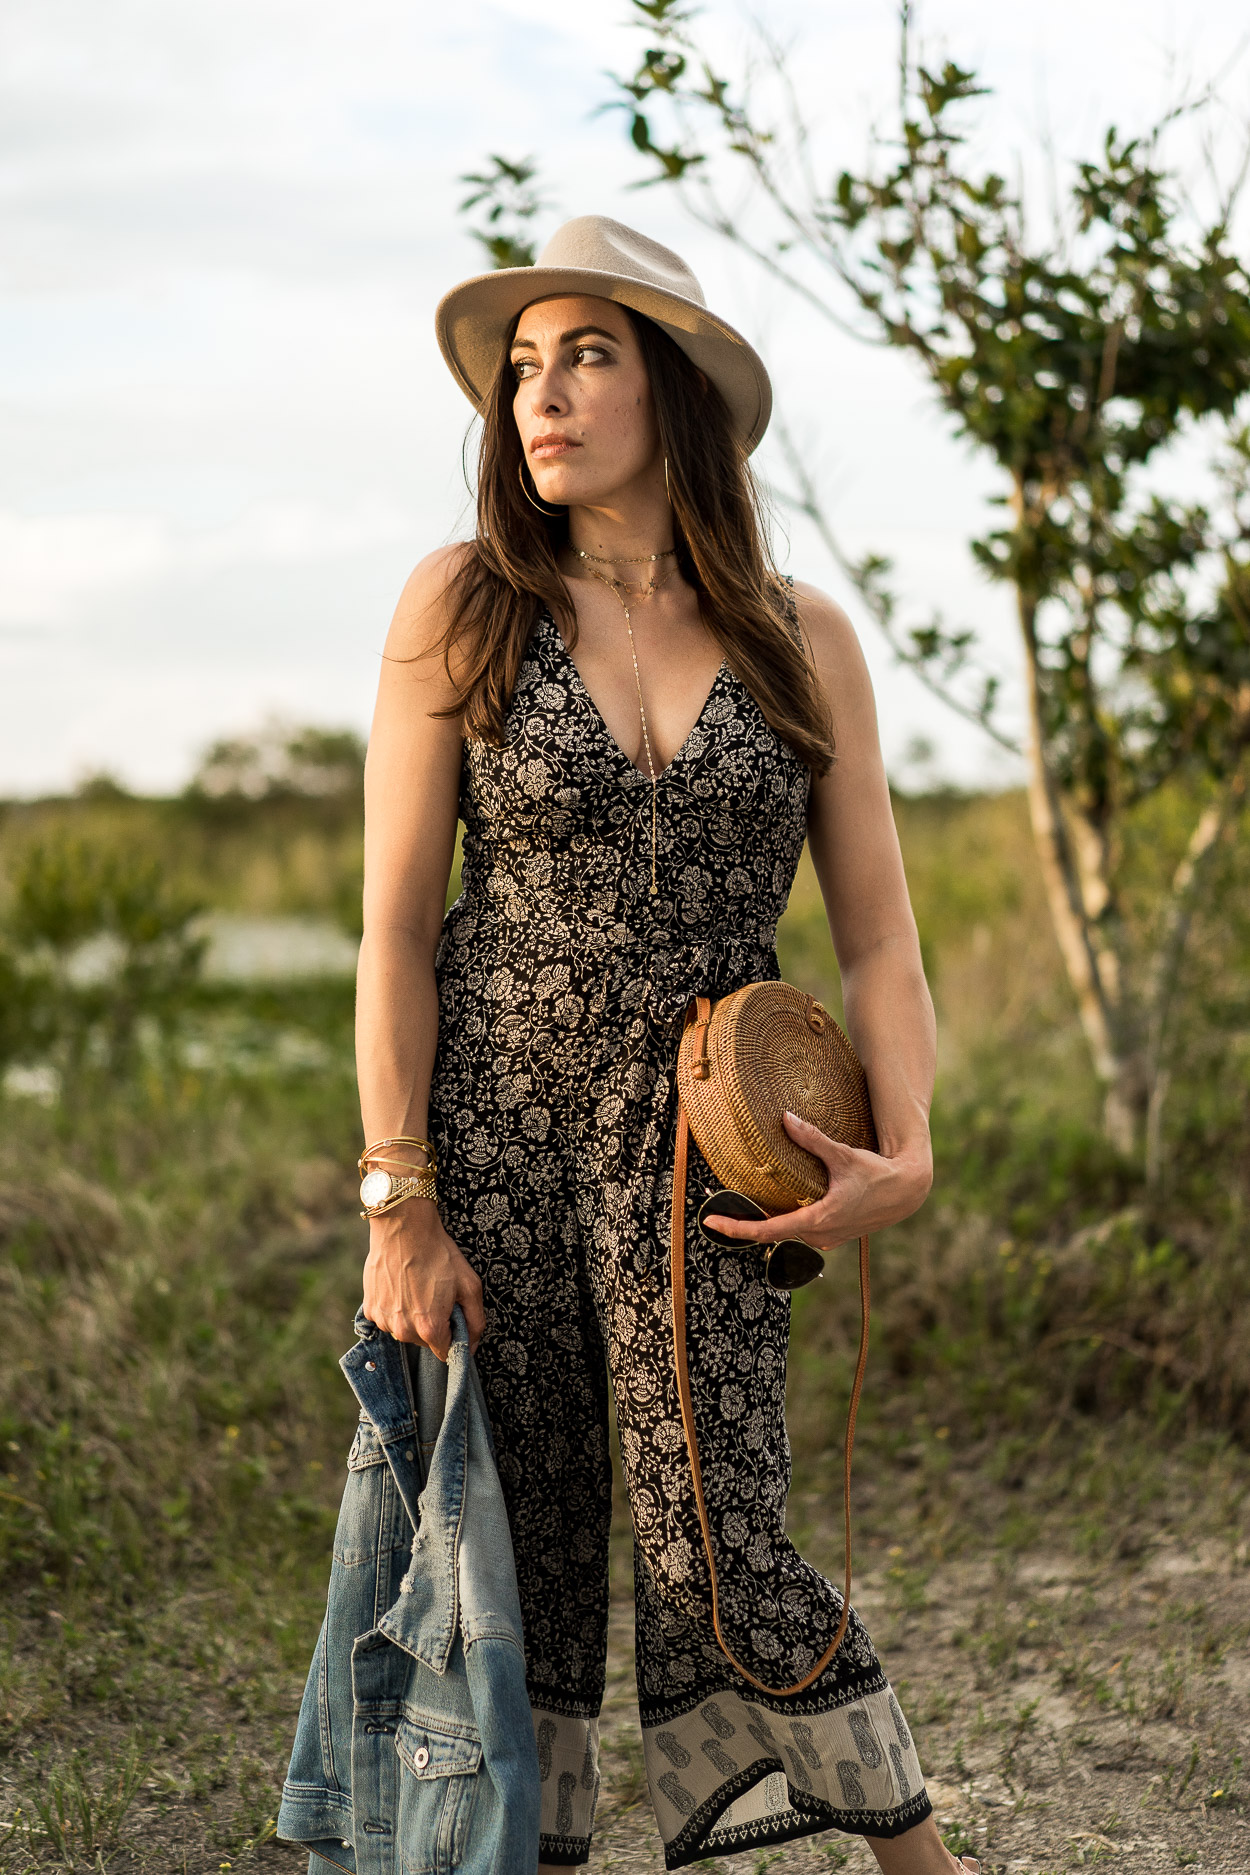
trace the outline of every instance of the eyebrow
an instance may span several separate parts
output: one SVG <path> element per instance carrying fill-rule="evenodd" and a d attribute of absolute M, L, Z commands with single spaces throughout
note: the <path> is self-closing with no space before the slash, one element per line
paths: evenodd
<path fill-rule="evenodd" d="M 560 335 L 559 344 L 564 345 L 589 336 L 605 338 L 614 343 L 621 343 L 620 337 L 603 328 L 592 325 L 585 325 L 570 330 Z M 534 340 L 517 336 L 512 343 L 512 350 L 523 349 L 538 350 L 537 344 Z"/>

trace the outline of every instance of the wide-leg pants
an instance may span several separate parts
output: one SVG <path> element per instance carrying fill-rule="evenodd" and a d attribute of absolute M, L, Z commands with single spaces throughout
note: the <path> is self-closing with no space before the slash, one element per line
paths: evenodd
<path fill-rule="evenodd" d="M 675 1382 L 669 1255 L 679 1017 L 655 1018 L 640 987 L 608 1000 L 572 959 L 549 961 L 523 989 L 495 981 L 488 1009 L 459 998 L 454 955 L 441 960 L 442 1021 L 430 1101 L 443 1222 L 483 1281 L 487 1325 L 477 1353 L 511 1528 L 522 1605 L 527 1668 L 543 1781 L 542 1860 L 572 1866 L 588 1859 L 599 1786 L 597 1724 L 605 1683 L 612 1478 L 607 1389 L 612 1388 L 634 1536 L 637 1683 L 648 1782 L 669 1867 L 830 1828 L 889 1837 L 930 1813 L 913 1739 L 855 1611 L 839 1653 L 808 1690 L 791 1698 L 760 1693 L 725 1658 L 712 1634 L 710 1585 Z M 798 1555 L 783 1529 L 791 1462 L 784 1413 L 790 1297 L 764 1283 L 759 1252 L 717 1251 L 700 1236 L 694 1211 L 714 1177 L 692 1141 L 686 1222 L 689 1370 L 726 1635 L 737 1657 L 768 1686 L 790 1686 L 819 1658 L 841 1615 L 841 1592 Z"/>

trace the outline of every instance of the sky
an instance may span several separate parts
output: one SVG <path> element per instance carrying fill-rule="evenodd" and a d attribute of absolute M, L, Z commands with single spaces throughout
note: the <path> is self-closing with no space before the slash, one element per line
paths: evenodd
<path fill-rule="evenodd" d="M 486 265 L 459 212 L 463 177 L 492 152 L 539 159 L 550 197 L 539 240 L 572 214 L 606 212 L 676 247 L 695 268 L 711 304 L 760 346 L 846 548 L 891 556 L 910 615 L 975 624 L 1018 712 L 1017 665 L 1007 595 L 975 573 L 965 543 L 986 526 L 995 477 L 952 436 L 905 358 L 863 347 L 799 305 L 687 216 L 668 191 L 632 188 L 643 173 L 616 114 L 595 111 L 641 47 L 622 0 L 466 0 L 446 9 L 392 0 L 112 0 L 6 0 L 0 29 L 0 796 L 63 791 L 102 771 L 145 793 L 180 788 L 208 742 L 279 719 L 367 730 L 387 623 L 407 574 L 426 551 L 472 530 L 461 457 L 471 412 L 436 350 L 432 311 L 444 290 Z M 1049 175 L 1094 152 L 1107 123 L 1143 127 L 1188 84 L 1219 78 L 1225 127 L 1245 123 L 1250 89 L 1242 0 L 1210 0 L 1200 12 L 1160 0 L 1054 0 L 1044 9 L 930 0 L 915 10 L 924 47 L 974 67 L 994 90 L 979 116 L 978 145 L 1001 168 L 1021 163 L 1032 195 L 1044 207 Z M 894 95 L 896 30 L 893 0 L 769 0 L 823 164 L 855 164 Z M 887 759 L 896 779 L 996 786 L 1016 779 L 1014 765 L 901 672 L 806 525 L 785 524 L 781 562 L 847 604 L 870 657 Z M 734 0 L 711 0 L 704 17 L 727 65 L 748 40 L 750 14 Z M 775 484 L 782 463 L 767 438 L 755 464 Z"/>

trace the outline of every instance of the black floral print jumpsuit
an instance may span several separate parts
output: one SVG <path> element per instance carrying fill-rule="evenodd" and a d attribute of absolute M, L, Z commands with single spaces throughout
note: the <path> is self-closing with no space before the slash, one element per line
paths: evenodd
<path fill-rule="evenodd" d="M 637 1677 L 648 1781 L 669 1868 L 826 1829 L 890 1837 L 930 1814 L 914 1743 L 865 1630 L 854 1614 L 836 1657 L 808 1690 L 789 1698 L 762 1695 L 727 1662 L 712 1634 L 709 1581 L 681 1421 L 672 1346 L 669 1241 L 676 1107 L 674 1063 L 687 999 L 780 975 L 773 939 L 804 846 L 810 775 L 724 661 L 691 735 L 658 780 L 658 895 L 651 895 L 651 783 L 612 739 L 548 611 L 539 610 L 508 709 L 504 747 L 465 742 L 459 809 L 464 825 L 462 891 L 447 912 L 436 956 L 441 1017 L 429 1106 L 445 1227 L 483 1280 L 487 1326 L 477 1352 L 512 1532 L 542 1777 L 542 1860 L 571 1866 L 588 1860 L 598 1786 L 598 1719 L 605 1682 L 611 1469 L 606 1391 L 611 1378 L 634 1533 Z M 702 1238 L 693 1212 L 715 1178 L 691 1140 L 686 1233 L 689 1367 L 726 1636 L 739 1659 L 766 1685 L 792 1685 L 818 1658 L 840 1617 L 841 1592 L 796 1553 L 783 1531 L 791 1461 L 783 1414 L 790 1297 L 764 1283 L 759 1252 L 717 1251 Z"/>

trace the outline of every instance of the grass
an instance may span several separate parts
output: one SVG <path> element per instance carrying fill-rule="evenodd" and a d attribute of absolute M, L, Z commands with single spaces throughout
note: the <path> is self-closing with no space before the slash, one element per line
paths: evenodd
<path fill-rule="evenodd" d="M 354 795 L 292 796 L 259 802 L 235 799 L 155 799 L 105 793 L 103 797 L 0 803 L 0 868 L 7 870 L 29 845 L 69 833 L 105 850 L 117 847 L 143 851 L 159 861 L 164 879 L 173 890 L 208 901 L 217 910 L 258 915 L 309 915 L 341 919 L 350 930 L 358 919 L 363 843 L 360 802 Z"/>
<path fill-rule="evenodd" d="M 14 1870 L 95 1867 L 159 1842 L 166 1867 L 266 1866 L 297 1691 L 323 1604 L 329 1542 L 356 1410 L 338 1368 L 357 1302 L 365 1239 L 354 1196 L 359 1121 L 352 1064 L 349 984 L 204 991 L 185 1013 L 182 1049 L 112 1082 L 87 1067 L 59 1104 L 10 1097 L 0 1105 L 0 1289 L 10 1357 L 0 1374 L 0 1566 L 6 1583 L 0 1693 L 0 1854 Z M 991 1572 L 956 1624 L 960 1682 L 918 1678 L 913 1698 L 930 1759 L 959 1780 L 977 1763 L 1026 1791 L 1044 1727 L 1035 1676 L 1099 1726 L 1190 1725 L 1203 1676 L 1246 1643 L 1250 1631 L 1203 1595 L 1171 1598 L 1120 1648 L 1099 1584 L 1142 1565 L 1157 1544 L 1202 1542 L 1227 1568 L 1244 1567 L 1250 1418 L 1244 1147 L 1213 1092 L 1201 1151 L 1178 1156 L 1168 1189 L 1147 1199 L 1136 1171 L 1107 1150 L 1027 845 L 1022 801 L 899 803 L 902 833 L 943 1035 L 935 1194 L 919 1216 L 876 1242 L 874 1346 L 855 1462 L 857 1553 L 881 1595 L 873 1629 L 902 1636 L 940 1617 L 943 1572 L 974 1556 Z M 151 804 L 103 800 L 76 811 L 154 843 L 222 904 L 248 910 L 329 912 L 350 904 L 359 861 L 352 824 L 293 802 L 212 824 Z M 818 1565 L 840 1576 L 838 1453 L 854 1348 L 857 1299 L 850 1261 L 794 1301 L 789 1420 L 795 1467 L 789 1525 Z M 805 857 L 778 942 L 783 973 L 840 1007 L 823 906 Z M 1186 1753 L 1159 1773 L 1168 1801 L 1222 1811 L 1243 1801 L 1241 1765 L 1222 1744 L 1219 1762 Z M 605 1805 L 624 1820 L 643 1804 L 641 1757 L 622 1744 L 605 1759 Z M 1068 1571 L 1060 1595 L 1021 1593 L 1021 1569 L 1048 1544 Z M 628 1517 L 619 1491 L 613 1583 L 627 1580 Z M 1054 1866 L 1089 1864 L 1102 1853 L 1093 1825 Z M 32 832 L 34 808 L 0 824 L 0 853 Z M 842 1867 L 837 1842 L 821 1847 L 822 1866 Z"/>
<path fill-rule="evenodd" d="M 122 1826 L 150 1766 L 152 1753 L 133 1735 L 120 1756 L 101 1766 L 77 1749 L 38 1767 L 26 1786 L 25 1802 L 16 1804 L 8 1831 L 31 1855 L 54 1854 L 67 1869 L 89 1864 L 117 1844 Z"/>

